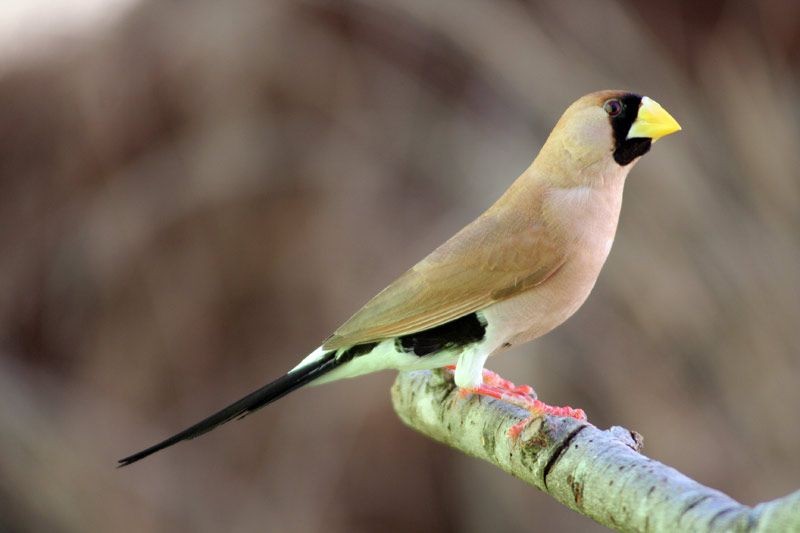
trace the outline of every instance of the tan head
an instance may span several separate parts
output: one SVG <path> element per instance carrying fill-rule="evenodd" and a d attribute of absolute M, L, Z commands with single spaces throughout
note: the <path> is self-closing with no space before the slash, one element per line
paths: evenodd
<path fill-rule="evenodd" d="M 661 137 L 680 130 L 679 124 L 654 100 L 630 92 L 618 90 L 608 90 L 589 94 L 576 101 L 564 112 L 541 151 L 540 157 L 548 167 L 554 160 L 578 169 L 603 168 L 626 167 L 650 150 L 651 144 Z"/>

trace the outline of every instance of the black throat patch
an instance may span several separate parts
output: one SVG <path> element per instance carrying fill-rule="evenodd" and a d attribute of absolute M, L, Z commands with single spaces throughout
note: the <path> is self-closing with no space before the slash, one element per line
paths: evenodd
<path fill-rule="evenodd" d="M 649 138 L 638 138 L 626 139 L 632 125 L 638 116 L 638 112 L 642 97 L 635 94 L 629 93 L 619 99 L 622 104 L 623 108 L 621 113 L 615 117 L 610 118 L 615 140 L 615 148 L 613 154 L 614 159 L 619 165 L 624 166 L 629 164 L 638 157 L 643 155 L 649 151 L 652 140 Z"/>

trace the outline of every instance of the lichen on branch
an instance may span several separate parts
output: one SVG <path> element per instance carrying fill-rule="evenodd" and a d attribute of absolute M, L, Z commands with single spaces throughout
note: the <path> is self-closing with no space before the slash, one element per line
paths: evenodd
<path fill-rule="evenodd" d="M 534 419 L 516 440 L 507 436 L 508 429 L 529 415 L 525 411 L 500 401 L 478 396 L 461 398 L 449 372 L 440 371 L 401 372 L 391 389 L 395 411 L 406 424 L 429 437 L 490 463 L 547 493 L 568 507 L 610 528 L 620 531 L 664 532 L 685 531 L 715 532 L 730 531 L 800 531 L 800 491 L 754 507 L 745 506 L 719 491 L 703 486 L 672 468 L 640 454 L 641 436 L 618 426 L 603 431 L 589 423 L 573 419 L 548 416 Z"/>

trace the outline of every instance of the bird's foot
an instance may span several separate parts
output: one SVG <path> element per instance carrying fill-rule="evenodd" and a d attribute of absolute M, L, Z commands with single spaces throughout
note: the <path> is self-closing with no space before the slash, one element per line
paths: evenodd
<path fill-rule="evenodd" d="M 531 416 L 512 426 L 508 431 L 510 437 L 517 438 L 531 420 L 547 415 L 562 417 L 569 417 L 583 421 L 587 420 L 585 412 L 581 409 L 577 409 L 567 406 L 562 407 L 549 405 L 539 400 L 533 388 L 528 385 L 516 385 L 512 382 L 503 378 L 491 371 L 483 369 L 483 384 L 474 388 L 461 388 L 458 393 L 463 397 L 474 394 L 495 398 L 512 404 L 530 412 Z M 454 370 L 454 366 L 449 366 L 448 370 Z"/>
<path fill-rule="evenodd" d="M 499 374 L 483 368 L 483 380 L 485 385 L 492 385 L 512 392 L 516 394 L 520 394 L 535 400 L 538 396 L 532 386 L 528 385 L 516 385 L 512 382 L 503 378 Z"/>

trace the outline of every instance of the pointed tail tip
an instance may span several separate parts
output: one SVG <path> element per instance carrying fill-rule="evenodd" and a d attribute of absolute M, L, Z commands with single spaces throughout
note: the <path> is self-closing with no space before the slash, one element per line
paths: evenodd
<path fill-rule="evenodd" d="M 116 468 L 122 468 L 136 462 L 136 459 L 124 458 L 117 461 Z"/>
<path fill-rule="evenodd" d="M 132 464 L 148 456 L 152 453 L 148 450 L 144 450 L 144 451 L 133 454 L 124 458 L 118 460 L 116 467 L 121 468 Z"/>
<path fill-rule="evenodd" d="M 130 465 L 155 453 L 180 442 L 200 436 L 233 419 L 239 419 L 255 411 L 318 378 L 343 362 L 336 359 L 336 353 L 332 351 L 327 353 L 320 359 L 300 368 L 294 370 L 253 392 L 188 428 L 150 447 L 119 460 L 116 468 L 120 468 Z"/>
<path fill-rule="evenodd" d="M 171 446 L 187 438 L 190 438 L 194 435 L 188 434 L 193 428 L 191 428 L 162 441 L 152 446 L 123 458 L 117 461 L 117 468 L 121 468 L 130 465 L 143 459 L 155 453 Z"/>

